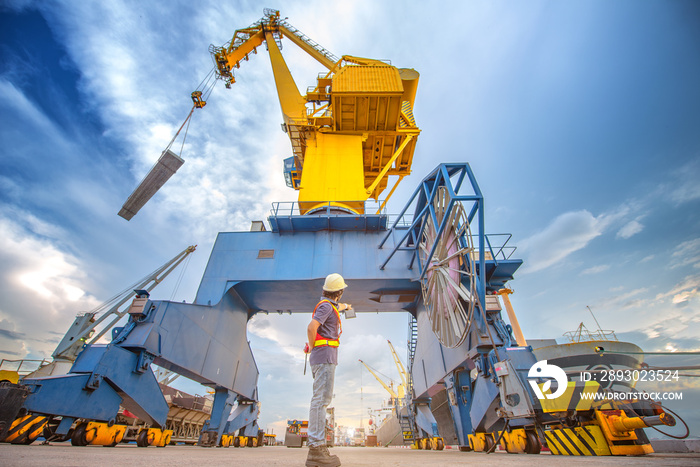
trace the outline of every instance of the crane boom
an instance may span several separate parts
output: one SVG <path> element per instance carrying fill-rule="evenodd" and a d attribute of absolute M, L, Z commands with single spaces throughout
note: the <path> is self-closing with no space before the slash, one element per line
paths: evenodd
<path fill-rule="evenodd" d="M 399 398 L 398 394 L 393 390 L 393 388 L 386 384 L 369 365 L 364 362 L 362 359 L 357 360 L 364 365 L 377 380 L 389 393 L 393 401 Z"/>
<path fill-rule="evenodd" d="M 397 367 L 399 374 L 401 378 L 403 387 L 406 388 L 408 385 L 407 377 L 407 373 L 405 368 L 397 354 L 391 342 L 387 340 L 389 346 L 395 363 Z"/>
<path fill-rule="evenodd" d="M 328 69 L 332 71 L 339 59 L 331 53 L 313 41 L 291 25 L 285 21 L 280 21 L 279 24 L 280 31 L 296 45 L 307 53 Z"/>
<path fill-rule="evenodd" d="M 52 354 L 53 360 L 50 364 L 38 370 L 30 376 L 57 374 L 63 370 L 54 368 L 60 366 L 66 370 L 64 363 L 72 364 L 76 359 L 78 354 L 82 351 L 85 344 L 94 344 L 106 333 L 111 330 L 128 311 L 128 307 L 122 310 L 118 309 L 134 298 L 135 290 L 143 289 L 147 292 L 151 291 L 159 284 L 191 254 L 196 250 L 196 245 L 192 245 L 183 250 L 170 260 L 148 275 L 89 312 L 79 314 Z M 95 335 L 96 329 L 109 318 L 113 319 Z"/>

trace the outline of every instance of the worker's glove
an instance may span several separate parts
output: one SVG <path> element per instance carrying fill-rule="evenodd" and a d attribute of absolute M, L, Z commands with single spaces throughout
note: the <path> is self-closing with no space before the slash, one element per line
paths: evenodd
<path fill-rule="evenodd" d="M 310 353 L 310 350 L 309 345 L 310 344 L 306 343 L 305 342 L 304 353 Z"/>

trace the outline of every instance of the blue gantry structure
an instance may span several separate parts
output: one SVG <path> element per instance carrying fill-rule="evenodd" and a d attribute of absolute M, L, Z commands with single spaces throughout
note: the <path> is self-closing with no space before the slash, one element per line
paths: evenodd
<path fill-rule="evenodd" d="M 497 411 L 511 393 L 504 394 L 504 379 L 519 398 L 515 405 L 506 407 L 512 425 L 533 425 L 534 413 L 523 375 L 535 361 L 530 348 L 517 347 L 498 307 L 488 307 L 488 296 L 510 280 L 522 261 L 510 258 L 502 244 L 496 249 L 485 232 L 484 199 L 468 163 L 440 164 L 418 187 L 398 217 L 392 218 L 385 213 L 358 215 L 328 207 L 302 216 L 293 206 L 275 205 L 268 220 L 272 231 L 221 232 L 217 238 L 193 304 L 153 300 L 144 291 L 131 305 L 128 324 L 114 330 L 111 344 L 86 346 L 68 374 L 23 381 L 32 389 L 24 405 L 29 412 L 62 417 L 55 434 L 65 434 L 76 419 L 113 421 L 120 405 L 155 427 L 164 427 L 168 408 L 149 365 L 156 364 L 214 389 L 213 410 L 200 438 L 201 445 L 218 445 L 223 435 L 237 432 L 250 437 L 257 433 L 257 392 L 258 370 L 246 336 L 246 323 L 256 312 L 307 313 L 313 309 L 325 275 L 338 271 L 349 285 L 345 298 L 359 312 L 409 312 L 417 322 L 417 340 L 409 371 L 412 377 L 412 414 L 418 439 L 439 436 L 437 425 L 429 407 L 429 391 L 438 384 L 446 386 L 454 403 L 450 407 L 460 445 L 469 445 L 468 435 L 476 430 L 491 430 L 503 424 L 504 414 Z M 462 342 L 453 348 L 442 345 L 432 327 L 430 311 L 423 301 L 422 287 L 437 246 L 421 255 L 420 247 L 428 217 L 436 220 L 436 198 L 441 191 L 443 198 L 442 214 L 462 203 L 468 213 L 466 221 L 477 229 L 473 235 L 460 228 L 460 244 L 467 244 L 469 234 L 473 237 L 474 250 L 461 255 L 470 255 L 475 261 L 462 261 L 463 269 L 473 263 L 472 282 L 465 281 L 474 299 L 474 311 Z M 508 360 L 513 373 L 497 375 L 495 364 Z M 436 233 L 438 238 L 448 226 L 445 214 Z"/>

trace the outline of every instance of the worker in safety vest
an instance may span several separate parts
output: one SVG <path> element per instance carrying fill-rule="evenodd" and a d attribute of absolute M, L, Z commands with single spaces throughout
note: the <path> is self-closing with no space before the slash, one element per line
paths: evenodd
<path fill-rule="evenodd" d="M 340 465 L 340 461 L 338 457 L 329 453 L 326 443 L 326 410 L 332 399 L 340 335 L 342 334 L 342 326 L 340 316 L 341 311 L 352 309 L 351 305 L 339 302 L 346 287 L 343 277 L 339 274 L 335 273 L 326 277 L 320 302 L 315 307 L 307 332 L 308 341 L 304 351 L 310 354 L 310 364 L 314 380 L 308 427 L 308 440 L 309 452 L 306 463 L 307 467 L 319 466 L 328 467 L 336 467 Z"/>

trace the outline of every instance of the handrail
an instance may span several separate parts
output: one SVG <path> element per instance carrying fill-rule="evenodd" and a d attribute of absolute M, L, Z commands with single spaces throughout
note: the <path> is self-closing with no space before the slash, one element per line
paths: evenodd
<path fill-rule="evenodd" d="M 282 20 L 277 23 L 283 26 L 291 32 L 297 37 L 304 42 L 314 49 L 329 60 L 335 63 L 339 61 L 339 58 L 334 55 L 329 51 L 318 44 L 286 21 Z"/>
<path fill-rule="evenodd" d="M 270 212 L 271 217 L 322 215 L 331 216 L 346 215 L 336 212 L 331 212 L 334 210 L 344 209 L 342 205 L 353 205 L 362 204 L 365 213 L 378 211 L 382 200 L 376 201 L 369 199 L 367 200 L 351 200 L 319 201 L 291 201 L 273 202 Z M 302 214 L 300 204 L 317 206 L 312 213 Z M 386 207 L 376 215 L 387 216 Z M 348 211 L 347 215 L 358 215 Z"/>
<path fill-rule="evenodd" d="M 21 376 L 25 376 L 50 363 L 52 361 L 48 359 L 19 359 L 15 360 L 11 359 L 2 359 L 0 362 L 0 370 L 13 371 L 17 372 Z M 31 369 L 26 369 L 27 363 L 32 365 Z M 25 369 L 22 369 L 24 365 Z"/>

